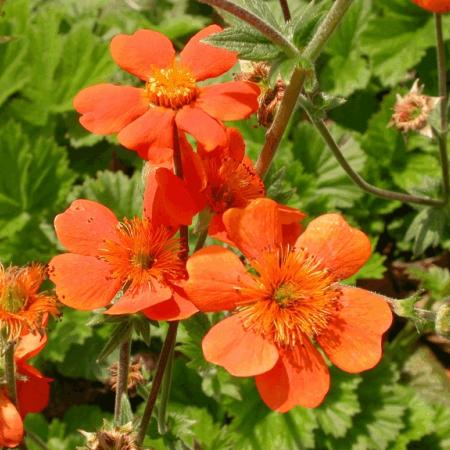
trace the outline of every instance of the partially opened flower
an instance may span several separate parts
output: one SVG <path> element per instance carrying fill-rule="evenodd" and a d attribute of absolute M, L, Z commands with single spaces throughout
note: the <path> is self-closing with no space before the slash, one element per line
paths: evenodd
<path fill-rule="evenodd" d="M 197 310 L 186 298 L 179 284 L 186 278 L 185 261 L 182 251 L 180 239 L 174 236 L 180 225 L 187 225 L 191 222 L 194 207 L 188 198 L 181 202 L 187 195 L 186 189 L 179 178 L 163 167 L 149 174 L 144 197 L 144 214 L 142 218 L 125 219 L 120 223 L 111 210 L 99 203 L 87 200 L 76 200 L 66 211 L 55 218 L 56 233 L 60 241 L 70 252 L 54 257 L 49 264 L 49 277 L 55 284 L 58 297 L 62 303 L 79 310 L 92 310 L 110 305 L 116 297 L 121 297 L 107 310 L 108 314 L 129 314 L 141 311 L 150 318 L 158 320 L 173 320 L 188 317 Z"/>
<path fill-rule="evenodd" d="M 160 33 L 149 30 L 139 30 L 130 36 L 122 34 L 115 36 L 111 43 L 111 55 L 119 66 L 145 82 L 145 87 L 118 86 L 110 84 L 100 84 L 82 90 L 74 99 L 75 109 L 81 114 L 80 123 L 92 133 L 103 134 L 118 133 L 118 140 L 126 148 L 137 151 L 142 158 L 147 159 L 149 150 L 173 147 L 174 128 L 189 133 L 209 150 L 226 143 L 226 134 L 222 121 L 244 119 L 257 110 L 259 89 L 254 83 L 237 81 L 200 86 L 198 82 L 219 76 L 233 67 L 237 60 L 235 53 L 205 44 L 200 41 L 213 33 L 221 31 L 220 27 L 212 25 L 197 33 L 187 44 L 177 58 L 171 41 Z"/>
<path fill-rule="evenodd" d="M 189 192 L 199 211 L 206 207 L 212 215 L 208 230 L 209 235 L 226 242 L 230 242 L 223 224 L 222 216 L 225 211 L 233 207 L 244 207 L 253 199 L 265 197 L 265 186 L 255 169 L 251 160 L 245 154 L 245 142 L 238 130 L 234 128 L 227 128 L 227 145 L 218 147 L 214 151 L 207 152 L 200 144 L 196 154 L 186 139 L 180 135 L 182 162 L 184 170 L 184 179 Z M 278 204 L 279 210 L 286 242 L 293 243 L 300 233 L 301 229 L 300 222 L 305 216 L 301 211 L 284 205 Z M 172 152 L 165 152 L 165 159 L 149 161 L 149 165 L 153 167 L 162 166 L 172 168 Z"/>
<path fill-rule="evenodd" d="M 293 246 L 283 244 L 281 223 L 277 204 L 270 199 L 256 199 L 245 208 L 233 208 L 224 213 L 224 223 L 228 234 L 248 260 L 252 270 L 247 270 L 238 256 L 229 250 L 216 246 L 207 247 L 195 253 L 188 261 L 189 280 L 186 288 L 189 296 L 201 311 L 231 310 L 232 314 L 214 326 L 203 339 L 203 352 L 208 361 L 222 366 L 234 376 L 255 376 L 257 387 L 264 402 L 273 409 L 284 413 L 297 405 L 314 408 L 321 403 L 328 391 L 330 382 L 327 364 L 315 344 L 320 346 L 333 364 L 348 372 L 355 373 L 374 367 L 382 357 L 382 335 L 389 327 L 393 318 L 390 309 L 383 297 L 362 289 L 340 285 L 339 281 L 356 273 L 370 256 L 370 242 L 363 233 L 349 226 L 342 217 L 336 214 L 326 214 L 312 221 Z"/>
<path fill-rule="evenodd" d="M 40 287 L 46 277 L 45 269 L 43 265 L 35 264 L 25 267 L 10 266 L 5 269 L 0 263 L 0 327 L 6 331 L 9 340 L 14 340 L 19 337 L 22 333 L 35 332 L 42 329 L 42 325 L 43 319 L 47 314 L 56 315 L 58 312 L 56 305 L 56 298 L 48 293 L 39 292 Z"/>
<path fill-rule="evenodd" d="M 49 384 L 52 380 L 45 377 L 36 369 L 27 363 L 27 361 L 41 351 L 47 342 L 47 338 L 45 334 L 29 334 L 21 337 L 15 350 L 15 355 L 17 386 L 18 410 L 8 396 L 7 390 L 5 386 L 0 386 L 0 446 L 10 448 L 16 447 L 22 442 L 24 430 L 23 427 L 23 418 L 29 413 L 40 412 L 47 406 L 49 397 Z"/>
<path fill-rule="evenodd" d="M 414 4 L 415 3 L 422 8 L 428 11 L 436 13 L 445 13 L 450 11 L 450 0 L 413 0 Z"/>

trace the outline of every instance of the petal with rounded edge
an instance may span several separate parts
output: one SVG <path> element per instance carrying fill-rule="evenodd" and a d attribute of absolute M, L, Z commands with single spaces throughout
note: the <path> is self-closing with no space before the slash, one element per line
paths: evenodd
<path fill-rule="evenodd" d="M 22 417 L 29 413 L 36 413 L 41 411 L 48 405 L 51 379 L 45 377 L 35 368 L 27 364 L 22 364 L 18 366 L 18 372 L 26 378 L 26 381 L 17 381 L 17 393 L 18 397 L 19 411 Z"/>
<path fill-rule="evenodd" d="M 87 256 L 68 253 L 53 257 L 49 264 L 49 277 L 56 287 L 56 292 L 59 300 L 64 304 L 73 308 L 81 310 L 93 310 L 108 305 L 119 290 L 122 284 L 121 280 L 112 278 L 111 273 L 111 267 L 106 263 L 92 256 Z"/>
<path fill-rule="evenodd" d="M 298 345 L 293 350 L 282 353 L 277 363 L 273 369 L 256 377 L 256 385 L 261 397 L 268 407 L 279 412 L 286 412 L 298 405 L 309 408 L 314 408 L 321 404 L 329 389 L 330 379 L 328 368 L 323 358 L 305 335 L 302 343 Z"/>
<path fill-rule="evenodd" d="M 190 193 L 184 181 L 178 177 L 171 171 L 165 168 L 159 168 L 148 172 L 144 197 L 144 214 L 149 219 L 155 227 L 162 225 L 169 227 L 175 230 L 181 225 L 190 225 L 192 221 L 193 216 L 198 212 L 198 208 L 191 197 Z"/>
<path fill-rule="evenodd" d="M 19 364 L 35 356 L 43 349 L 46 344 L 48 339 L 46 334 L 34 333 L 28 333 L 28 334 L 21 336 L 15 348 L 14 355 L 17 364 Z"/>
<path fill-rule="evenodd" d="M 177 112 L 176 117 L 176 123 L 179 129 L 186 132 L 194 137 L 203 146 L 206 151 L 212 151 L 218 146 L 224 146 L 227 142 L 227 135 L 222 124 L 221 124 L 201 109 L 190 106 L 186 106 Z"/>
<path fill-rule="evenodd" d="M 127 290 L 124 295 L 105 312 L 105 314 L 115 315 L 128 314 L 132 314 L 143 310 L 149 307 L 165 301 L 172 297 L 172 289 L 168 286 L 162 284 L 155 280 L 153 280 L 151 284 L 144 284 L 139 289 Z"/>
<path fill-rule="evenodd" d="M 130 35 L 121 34 L 117 35 L 112 39 L 110 47 L 111 54 L 114 60 L 121 68 L 147 82 L 153 67 L 164 68 L 172 64 L 175 57 L 175 51 L 171 42 L 166 36 L 156 31 L 141 29 Z"/>
<path fill-rule="evenodd" d="M 223 215 L 223 221 L 229 237 L 236 245 L 248 258 L 257 260 L 261 255 L 269 250 L 278 249 L 283 243 L 277 203 L 272 200 L 265 198 L 260 198 L 251 201 L 245 208 L 232 208 L 226 211 Z"/>
<path fill-rule="evenodd" d="M 279 219 L 282 227 L 283 243 L 285 246 L 289 245 L 293 247 L 302 230 L 302 227 L 300 223 L 307 215 L 295 208 L 290 207 L 282 204 L 278 204 Z"/>
<path fill-rule="evenodd" d="M 334 365 L 347 372 L 356 373 L 373 368 L 380 361 L 382 354 L 382 336 L 392 323 L 392 312 L 385 299 L 381 296 L 359 288 L 342 287 L 342 295 L 340 299 L 341 308 L 330 321 L 327 327 L 316 339 Z"/>
<path fill-rule="evenodd" d="M 244 288 L 254 286 L 254 280 L 246 271 L 240 259 L 232 252 L 219 246 L 209 246 L 194 253 L 187 261 L 187 269 L 189 277 L 184 287 L 189 299 L 202 311 L 206 312 L 227 310 L 231 310 L 243 303 L 244 299 L 242 292 Z"/>
<path fill-rule="evenodd" d="M 179 320 L 183 320 L 195 314 L 198 310 L 193 303 L 186 299 L 184 295 L 181 295 L 175 290 L 171 299 L 150 307 L 142 311 L 145 316 L 152 320 L 163 320 L 168 321 Z"/>
<path fill-rule="evenodd" d="M 54 222 L 55 229 L 57 236 L 61 243 L 67 250 L 71 252 L 89 256 L 95 256 L 99 254 L 99 249 L 106 240 L 112 240 L 116 239 L 116 229 L 118 221 L 115 215 L 110 209 L 99 203 L 93 201 L 82 199 L 78 199 L 73 202 L 66 211 L 56 216 Z"/>
<path fill-rule="evenodd" d="M 226 72 L 234 66 L 237 61 L 237 54 L 228 50 L 215 47 L 201 42 L 201 40 L 212 34 L 222 31 L 222 28 L 216 25 L 211 25 L 201 30 L 190 39 L 180 54 L 180 60 L 183 66 L 189 69 L 196 79 L 198 81 L 216 77 Z"/>
<path fill-rule="evenodd" d="M 5 389 L 0 389 L 0 446 L 5 446 L 10 448 L 15 447 L 22 441 L 24 432 L 22 420 L 16 408 L 6 395 Z"/>
<path fill-rule="evenodd" d="M 110 84 L 99 84 L 81 90 L 76 96 L 73 101 L 74 108 L 81 114 L 80 121 L 81 125 L 92 133 L 99 134 L 106 134 L 117 133 L 130 123 L 145 113 L 148 109 L 148 103 L 145 90 L 129 86 L 118 86 Z"/>
<path fill-rule="evenodd" d="M 366 262 L 370 256 L 371 250 L 371 245 L 367 236 L 361 231 L 350 226 L 340 214 L 325 214 L 311 221 L 304 232 L 300 236 L 296 242 L 296 246 L 304 248 L 311 254 L 317 257 L 322 263 L 327 268 L 334 274 L 337 279 L 344 279 L 356 273 Z"/>
<path fill-rule="evenodd" d="M 144 159 L 148 158 L 148 154 L 150 150 L 173 148 L 173 130 L 174 110 L 157 107 L 152 107 L 144 114 L 120 131 L 118 138 L 120 144 L 129 149 L 137 151 L 140 157 Z"/>
<path fill-rule="evenodd" d="M 201 109 L 214 118 L 225 121 L 239 120 L 246 118 L 258 110 L 258 98 L 260 90 L 256 84 L 242 81 L 232 81 L 224 83 L 210 85 L 201 88 L 199 97 L 194 104 Z"/>
<path fill-rule="evenodd" d="M 241 377 L 254 376 L 271 370 L 275 365 L 279 357 L 279 353 L 275 345 L 269 340 L 263 336 L 252 331 L 244 328 L 242 321 L 239 314 L 235 314 L 223 320 L 212 327 L 203 339 L 202 346 L 205 359 L 210 362 L 224 367 L 230 374 Z"/>

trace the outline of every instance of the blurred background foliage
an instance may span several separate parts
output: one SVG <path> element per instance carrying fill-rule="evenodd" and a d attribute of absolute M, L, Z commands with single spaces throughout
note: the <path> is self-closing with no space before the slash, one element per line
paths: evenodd
<path fill-rule="evenodd" d="M 140 28 L 156 29 L 169 36 L 179 49 L 195 31 L 220 18 L 216 12 L 191 0 L 7 0 L 0 21 L 0 260 L 4 264 L 24 264 L 32 260 L 45 262 L 59 251 L 52 226 L 53 217 L 76 198 L 83 197 L 101 201 L 122 217 L 140 214 L 142 163 L 135 154 L 120 147 L 114 138 L 90 135 L 80 125 L 70 102 L 80 89 L 99 82 L 133 83 L 132 78 L 115 66 L 108 52 L 109 41 L 116 33 L 131 33 Z M 197 315 L 183 324 L 176 355 L 173 389 L 169 408 L 171 432 L 159 439 L 154 422 L 145 442 L 154 449 L 302 449 L 363 450 L 450 449 L 450 384 L 444 366 L 449 364 L 449 342 L 431 331 L 421 338 L 412 324 L 398 321 L 389 335 L 383 362 L 372 372 L 354 376 L 332 369 L 332 389 L 324 404 L 316 410 L 297 408 L 284 416 L 268 410 L 259 399 L 252 381 L 235 378 L 202 360 L 200 340 L 215 318 Z M 437 195 L 440 171 L 436 144 L 418 135 L 402 135 L 388 126 L 396 93 L 406 93 L 417 76 L 422 80 L 427 95 L 437 95 L 433 18 L 407 0 L 356 0 L 318 62 L 317 75 L 323 92 L 347 97 L 347 102 L 331 111 L 326 119 L 349 161 L 369 182 L 388 189 Z M 422 303 L 434 310 L 450 297 L 449 249 L 450 245 L 449 208 L 417 207 L 377 198 L 361 192 L 347 177 L 303 114 L 297 111 L 265 183 L 270 196 L 306 211 L 310 217 L 329 211 L 339 211 L 371 236 L 375 252 L 366 267 L 351 282 L 400 299 L 420 287 L 425 291 Z M 93 431 L 112 413 L 113 395 L 106 384 L 108 365 L 118 357 L 114 352 L 100 365 L 95 360 L 110 336 L 113 324 L 86 326 L 91 314 L 65 309 L 61 320 L 51 323 L 49 344 L 36 362 L 53 380 L 51 404 L 43 414 L 27 416 L 27 426 L 52 450 L 72 450 L 83 441 L 78 429 Z M 141 337 L 135 341 L 132 354 L 145 353 L 149 372 L 154 365 L 165 328 L 153 326 L 150 348 Z M 264 139 L 264 131 L 254 119 L 238 124 L 245 137 L 250 155 L 255 158 Z M 142 386 L 130 403 L 139 413 L 147 387 Z M 450 56 L 450 15 L 444 18 L 447 52 Z M 294 17 L 308 2 L 290 1 Z M 277 0 L 267 2 L 276 17 L 282 18 Z M 317 0 L 325 11 L 331 0 Z M 29 450 L 41 448 L 30 440 Z M 304 31 L 299 23 L 299 43 Z"/>

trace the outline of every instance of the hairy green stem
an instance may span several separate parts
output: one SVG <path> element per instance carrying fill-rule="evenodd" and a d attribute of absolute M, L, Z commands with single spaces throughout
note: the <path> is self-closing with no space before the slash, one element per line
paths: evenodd
<path fill-rule="evenodd" d="M 6 379 L 8 396 L 11 402 L 18 407 L 17 389 L 16 380 L 16 371 L 14 355 L 15 347 L 15 341 L 7 341 L 4 354 L 5 368 L 5 375 Z"/>
<path fill-rule="evenodd" d="M 207 4 L 221 9 L 237 17 L 246 22 L 266 36 L 269 40 L 284 51 L 289 57 L 299 56 L 300 53 L 298 49 L 276 29 L 271 25 L 255 14 L 251 11 L 240 6 L 229 0 L 197 0 L 201 3 Z"/>
<path fill-rule="evenodd" d="M 169 398 L 172 383 L 173 375 L 173 365 L 174 351 L 175 345 L 172 345 L 168 358 L 167 366 L 164 375 L 162 383 L 161 391 L 160 406 L 158 412 L 158 429 L 160 434 L 162 435 L 166 433 L 168 428 L 167 425 L 167 406 Z"/>
<path fill-rule="evenodd" d="M 412 203 L 433 206 L 441 206 L 445 204 L 444 200 L 440 199 L 435 199 L 428 197 L 424 197 L 391 191 L 379 188 L 367 182 L 357 173 L 353 169 L 346 159 L 341 150 L 322 119 L 315 118 L 311 110 L 310 101 L 303 96 L 299 96 L 300 103 L 307 114 L 311 122 L 315 127 L 341 166 L 354 183 L 363 190 L 379 197 L 391 200 L 398 200 L 407 203 Z"/>
<path fill-rule="evenodd" d="M 445 46 L 442 27 L 442 15 L 438 13 L 434 14 L 435 20 L 436 43 L 439 95 L 441 97 L 440 108 L 440 130 L 437 134 L 442 172 L 443 186 L 443 197 L 446 203 L 448 201 L 449 191 L 449 168 L 447 148 L 448 118 L 448 102 L 446 69 Z"/>
<path fill-rule="evenodd" d="M 127 339 L 121 344 L 119 352 L 119 357 L 116 389 L 115 398 L 114 418 L 114 422 L 116 425 L 120 425 L 122 408 L 122 399 L 124 394 L 127 395 L 128 377 L 130 361 L 131 340 Z"/>
<path fill-rule="evenodd" d="M 172 349 L 175 345 L 178 326 L 179 321 L 173 321 L 169 323 L 169 328 L 158 361 L 156 370 L 151 389 L 140 424 L 139 425 L 136 440 L 138 445 L 141 445 L 144 440 L 147 429 L 150 421 L 164 373 L 166 369 L 169 358 L 172 353 Z"/>
<path fill-rule="evenodd" d="M 296 106 L 297 99 L 301 92 L 306 78 L 306 74 L 301 68 L 295 68 L 292 74 L 280 105 L 275 116 L 272 124 L 266 134 L 265 142 L 260 154 L 256 163 L 256 171 L 263 179 L 266 174 L 270 166 L 275 155 L 290 118 Z M 353 0 L 336 0 L 328 13 L 318 28 L 313 37 L 301 54 L 312 62 L 316 60 L 328 40 L 346 13 Z"/>

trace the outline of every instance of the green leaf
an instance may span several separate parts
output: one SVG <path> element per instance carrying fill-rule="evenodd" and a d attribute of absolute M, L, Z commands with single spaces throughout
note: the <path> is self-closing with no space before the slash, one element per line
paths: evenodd
<path fill-rule="evenodd" d="M 214 46 L 227 49 L 231 51 L 238 52 L 241 59 L 245 59 L 255 61 L 267 61 L 275 58 L 280 55 L 280 50 L 263 35 L 249 26 L 242 23 L 239 28 L 233 27 L 228 28 L 219 33 L 214 34 L 204 39 L 204 42 Z"/>
<path fill-rule="evenodd" d="M 377 0 L 375 3 L 382 13 L 378 15 L 373 15 L 361 37 L 361 48 L 369 57 L 373 72 L 380 80 L 383 86 L 393 86 L 403 80 L 407 72 L 423 58 L 428 48 L 434 45 L 434 35 L 433 24 L 430 14 L 416 7 L 413 3 L 402 0 Z"/>
<path fill-rule="evenodd" d="M 427 290 L 431 298 L 438 300 L 450 296 L 450 271 L 447 269 L 432 265 L 432 266 L 425 268 L 418 266 L 413 266 L 408 268 L 408 272 L 411 277 L 420 280 L 420 288 Z"/>
<path fill-rule="evenodd" d="M 2 151 L 2 165 L 0 171 L 0 221 L 11 218 L 24 212 L 41 216 L 45 213 L 50 214 L 58 209 L 66 196 L 73 180 L 73 175 L 69 168 L 66 154 L 63 148 L 57 146 L 54 141 L 46 138 L 34 138 L 26 134 L 25 130 L 19 125 L 13 122 L 9 122 L 0 128 L 0 147 Z"/>
<path fill-rule="evenodd" d="M 97 173 L 97 178 L 87 178 L 82 185 L 75 187 L 68 197 L 68 201 L 73 201 L 78 198 L 85 198 L 96 201 L 112 209 L 120 220 L 125 217 L 131 218 L 135 216 L 140 216 L 142 212 L 143 187 L 141 178 L 141 174 L 137 172 L 131 177 L 126 176 L 123 172 L 102 171 Z"/>
<path fill-rule="evenodd" d="M 114 327 L 110 334 L 109 338 L 98 355 L 97 358 L 97 362 L 101 363 L 113 352 L 120 347 L 121 344 L 126 341 L 129 340 L 132 333 L 133 327 L 132 321 L 128 320 L 128 318 L 124 318 L 123 320 L 116 325 Z"/>
<path fill-rule="evenodd" d="M 366 28 L 372 2 L 371 0 L 361 0 L 352 4 L 344 18 L 328 43 L 326 47 L 326 53 L 330 55 L 330 59 L 326 65 L 321 75 L 321 81 L 325 90 L 337 95 L 347 96 L 351 94 L 355 91 L 366 87 L 371 76 L 367 60 L 362 54 L 358 44 L 362 32 Z"/>
<path fill-rule="evenodd" d="M 405 238 L 406 241 L 413 241 L 413 251 L 415 256 L 422 255 L 428 247 L 432 246 L 433 247 L 440 244 L 443 234 L 445 226 L 448 220 L 448 216 L 447 211 L 437 208 L 428 207 L 421 209 L 411 223 L 406 233 Z"/>
<path fill-rule="evenodd" d="M 323 196 L 327 198 L 329 209 L 350 207 L 359 198 L 363 195 L 362 191 L 353 183 L 334 157 L 318 133 L 311 124 L 303 122 L 295 129 L 293 150 L 294 158 L 300 161 L 306 173 L 313 177 L 315 186 L 313 197 Z M 332 126 L 330 130 L 334 136 L 347 160 L 352 166 L 355 171 L 359 172 L 364 165 L 365 157 L 361 149 L 352 136 L 336 126 Z M 298 191 L 302 193 L 302 186 L 298 185 Z M 292 172 L 297 169 L 292 168 Z"/>

